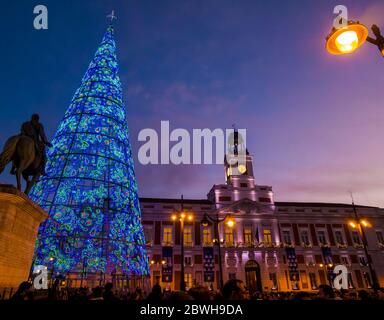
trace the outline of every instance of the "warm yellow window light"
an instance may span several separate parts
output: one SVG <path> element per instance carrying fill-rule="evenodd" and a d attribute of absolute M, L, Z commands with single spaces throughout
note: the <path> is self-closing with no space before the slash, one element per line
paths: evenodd
<path fill-rule="evenodd" d="M 333 29 L 329 36 L 327 37 L 326 42 L 326 48 L 329 53 L 337 55 L 342 54 L 352 53 L 358 48 L 365 42 L 368 35 L 368 31 L 367 27 L 362 24 L 355 22 L 349 22 L 348 26 L 338 29 Z"/>
<path fill-rule="evenodd" d="M 188 215 L 188 220 L 191 221 L 193 220 L 193 216 L 192 215 Z"/>
<path fill-rule="evenodd" d="M 176 215 L 172 215 L 172 219 L 174 222 L 177 218 L 177 216 Z"/>

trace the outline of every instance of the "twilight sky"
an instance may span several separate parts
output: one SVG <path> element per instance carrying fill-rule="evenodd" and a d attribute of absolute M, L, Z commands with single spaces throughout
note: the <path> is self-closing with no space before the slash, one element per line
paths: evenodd
<path fill-rule="evenodd" d="M 304 1 L 208 0 L 124 0 L 119 1 L 73 0 L 20 1 L 6 0 L 2 2 L 1 32 L 1 93 L 0 144 L 19 130 L 20 124 L 36 112 L 40 113 L 48 135 L 51 139 L 101 39 L 107 25 L 105 15 L 114 8 L 119 18 L 115 26 L 121 77 L 124 86 L 126 107 L 135 156 L 141 144 L 137 140 L 138 132 L 144 128 L 159 129 L 161 120 L 169 120 L 172 128 L 211 128 L 230 128 L 234 122 L 238 128 L 247 128 L 248 149 L 254 156 L 254 168 L 257 184 L 273 185 L 276 201 L 350 202 L 348 190 L 353 191 L 359 204 L 384 206 L 384 72 L 384 60 L 373 46 L 366 44 L 353 55 L 336 57 L 327 54 L 323 46 L 333 20 L 333 7 L 340 3 L 349 8 L 349 18 L 370 25 L 375 23 L 384 29 L 384 4 L 382 0 Z M 212 185 L 224 183 L 224 171 L 221 165 L 161 165 L 143 166 L 136 161 L 136 173 L 141 197 L 175 197 L 204 198 Z M 44 3 L 49 9 L 49 29 L 42 31 L 33 30 L 33 7 Z M 13 177 L 3 173 L 0 182 L 13 182 Z"/>

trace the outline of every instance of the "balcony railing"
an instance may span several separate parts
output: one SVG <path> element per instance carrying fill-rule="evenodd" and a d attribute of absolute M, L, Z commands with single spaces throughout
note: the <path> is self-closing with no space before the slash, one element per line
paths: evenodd
<path fill-rule="evenodd" d="M 329 243 L 323 242 L 322 242 L 318 244 L 320 245 L 318 246 L 323 247 L 329 247 Z"/>
<path fill-rule="evenodd" d="M 312 248 L 312 245 L 309 241 L 308 243 L 302 242 L 301 245 L 303 248 Z"/>
<path fill-rule="evenodd" d="M 364 247 L 364 245 L 360 243 L 354 243 L 353 246 L 354 248 L 359 249 L 363 249 Z"/>
<path fill-rule="evenodd" d="M 347 244 L 341 243 L 337 243 L 336 246 L 341 249 L 345 249 L 349 246 Z"/>
<path fill-rule="evenodd" d="M 171 241 L 163 241 L 162 244 L 162 246 L 173 246 L 173 242 Z"/>
<path fill-rule="evenodd" d="M 280 246 L 284 248 L 294 248 L 294 244 L 292 243 L 282 243 Z"/>

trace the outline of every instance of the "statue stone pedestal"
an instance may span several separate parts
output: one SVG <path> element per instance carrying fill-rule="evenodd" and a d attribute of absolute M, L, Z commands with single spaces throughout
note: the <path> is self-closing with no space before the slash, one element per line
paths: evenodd
<path fill-rule="evenodd" d="M 13 289 L 13 293 L 22 281 L 28 280 L 34 252 L 35 243 L 40 223 L 47 219 L 48 215 L 43 209 L 33 202 L 24 194 L 11 185 L 0 184 L 0 297 L 5 290 Z"/>

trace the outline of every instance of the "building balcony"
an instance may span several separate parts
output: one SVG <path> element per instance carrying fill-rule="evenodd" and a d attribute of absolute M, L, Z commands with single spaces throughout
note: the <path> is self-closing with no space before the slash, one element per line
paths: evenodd
<path fill-rule="evenodd" d="M 379 242 L 378 244 L 379 248 L 384 249 L 384 243 Z"/>
<path fill-rule="evenodd" d="M 353 246 L 355 249 L 363 249 L 364 247 L 364 245 L 360 243 L 354 243 Z"/>
<path fill-rule="evenodd" d="M 336 246 L 340 249 L 347 249 L 348 247 L 348 245 L 346 244 L 341 243 L 337 243 Z"/>
<path fill-rule="evenodd" d="M 192 247 L 193 246 L 193 242 L 191 242 L 187 241 L 189 242 L 184 242 L 184 246 L 187 247 Z"/>
<path fill-rule="evenodd" d="M 213 241 L 203 241 L 202 246 L 205 247 L 212 247 L 214 245 Z"/>
<path fill-rule="evenodd" d="M 171 241 L 163 241 L 162 244 L 162 246 L 173 246 L 173 242 Z"/>
<path fill-rule="evenodd" d="M 290 243 L 282 243 L 280 246 L 280 247 L 285 248 L 294 248 L 294 244 Z"/>
<path fill-rule="evenodd" d="M 319 243 L 319 246 L 323 248 L 324 246 L 324 248 L 329 247 L 330 247 L 329 243 Z"/>
<path fill-rule="evenodd" d="M 235 247 L 235 243 L 233 242 L 228 242 L 224 243 L 224 246 L 227 248 L 234 248 Z"/>
<path fill-rule="evenodd" d="M 258 247 L 265 248 L 275 248 L 279 247 L 276 243 L 272 242 L 260 242 L 258 245 Z"/>
<path fill-rule="evenodd" d="M 240 243 L 242 247 L 247 248 L 253 248 L 255 247 L 255 243 L 251 242 L 243 242 L 245 243 Z"/>
<path fill-rule="evenodd" d="M 314 246 L 312 244 L 308 242 L 309 243 L 302 242 L 301 245 L 303 248 L 311 248 Z"/>

